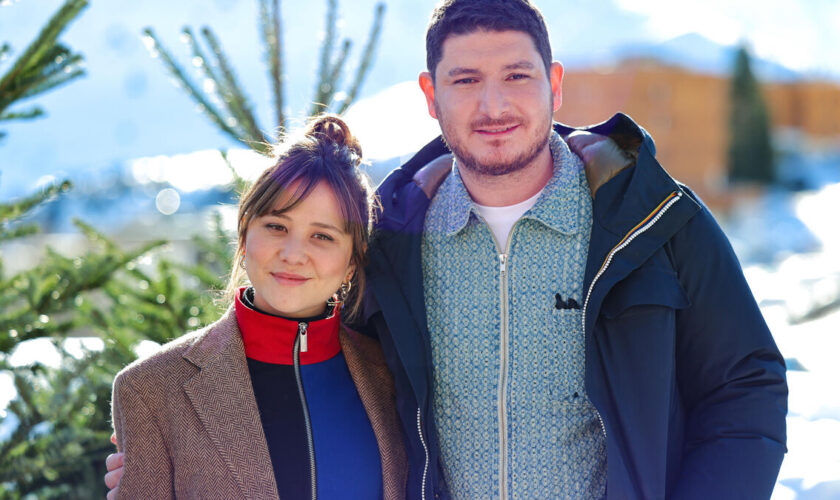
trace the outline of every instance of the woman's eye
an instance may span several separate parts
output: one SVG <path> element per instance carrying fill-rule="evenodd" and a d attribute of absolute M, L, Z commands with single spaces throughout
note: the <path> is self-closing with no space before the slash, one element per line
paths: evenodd
<path fill-rule="evenodd" d="M 267 223 L 266 226 L 269 230 L 276 231 L 286 231 L 286 227 L 284 225 L 275 223 Z"/>
<path fill-rule="evenodd" d="M 315 233 L 314 238 L 325 241 L 333 241 L 332 237 L 326 234 L 320 233 Z"/>

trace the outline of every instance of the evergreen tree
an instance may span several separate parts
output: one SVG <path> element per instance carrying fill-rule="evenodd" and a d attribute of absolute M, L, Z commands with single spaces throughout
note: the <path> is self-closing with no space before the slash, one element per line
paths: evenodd
<path fill-rule="evenodd" d="M 62 32 L 80 13 L 88 4 L 88 0 L 67 0 L 64 4 L 50 19 L 35 39 L 20 55 L 0 79 L 0 121 L 27 120 L 45 115 L 43 109 L 37 106 L 15 111 L 9 109 L 15 103 L 32 98 L 69 82 L 83 75 L 84 71 L 81 67 L 82 57 L 57 41 Z M 7 42 L 0 46 L 0 62 L 7 58 L 12 50 Z M 0 130 L 0 139 L 7 134 Z"/>
<path fill-rule="evenodd" d="M 728 155 L 729 165 L 729 179 L 733 182 L 745 182 L 767 184 L 774 182 L 776 177 L 773 152 L 771 144 L 770 123 L 768 112 L 759 84 L 752 72 L 750 65 L 750 57 L 746 48 L 742 46 L 738 49 L 731 81 L 730 102 L 730 142 Z"/>
<path fill-rule="evenodd" d="M 211 239 L 196 239 L 197 263 L 191 267 L 173 263 L 154 254 L 166 242 L 156 240 L 128 252 L 81 220 L 74 223 L 87 240 L 88 248 L 81 256 L 69 257 L 50 247 L 35 267 L 8 274 L 0 252 L 0 371 L 12 375 L 17 397 L 4 409 L 0 409 L 0 477 L 0 498 L 80 498 L 104 497 L 104 457 L 111 452 L 110 399 L 113 374 L 136 358 L 136 348 L 144 339 L 162 343 L 216 319 L 221 311 L 206 289 L 220 289 L 231 254 L 218 217 L 212 223 Z M 0 121 L 32 119 L 45 114 L 38 106 L 18 111 L 17 104 L 82 76 L 82 56 L 57 42 L 61 33 L 83 10 L 88 1 L 68 0 L 51 18 L 33 42 L 17 58 L 0 79 Z M 0 205 L 0 244 L 34 235 L 40 228 L 26 221 L 30 215 L 71 188 L 69 181 L 51 185 L 28 197 Z M 24 341 L 46 339 L 56 349 L 61 364 L 53 366 L 38 362 L 26 366 L 11 363 L 12 356 Z M 74 337 L 97 337 L 104 340 L 101 349 L 72 349 Z M 138 265 L 141 255 L 156 264 Z M 12 48 L 3 43 L 2 54 L 9 55 Z"/>
<path fill-rule="evenodd" d="M 270 146 L 277 138 L 266 134 L 266 130 L 285 131 L 288 125 L 285 113 L 283 40 L 280 6 L 279 0 L 259 0 L 260 27 L 265 53 L 269 80 L 274 102 L 275 127 L 268 129 L 259 126 L 251 106 L 240 85 L 215 33 L 207 26 L 200 30 L 206 50 L 188 26 L 183 28 L 182 35 L 191 52 L 191 62 L 198 67 L 202 79 L 211 84 L 199 86 L 176 61 L 169 50 L 163 46 L 152 28 L 145 28 L 144 33 L 148 46 L 154 57 L 159 57 L 167 69 L 217 127 L 234 140 L 243 142 L 253 149 L 264 154 L 270 154 Z M 351 40 L 345 38 L 337 49 L 337 0 L 327 0 L 325 34 L 320 50 L 319 67 L 312 103 L 308 112 L 310 116 L 327 111 L 343 113 L 357 97 L 360 89 L 372 65 L 374 52 L 380 36 L 385 7 L 381 2 L 376 6 L 372 26 L 353 79 L 344 92 L 339 89 L 352 44 Z"/>

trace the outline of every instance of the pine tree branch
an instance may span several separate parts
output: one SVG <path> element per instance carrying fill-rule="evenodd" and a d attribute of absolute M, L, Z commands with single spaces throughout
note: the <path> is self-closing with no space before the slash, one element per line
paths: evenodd
<path fill-rule="evenodd" d="M 39 228 L 35 225 L 25 225 L 8 231 L 6 230 L 0 229 L 0 243 L 28 236 L 39 233 Z"/>
<path fill-rule="evenodd" d="M 146 28 L 142 31 L 148 40 L 147 45 L 148 45 L 153 57 L 159 56 L 162 62 L 166 68 L 180 85 L 184 87 L 189 96 L 198 104 L 200 108 L 211 120 L 218 127 L 226 134 L 237 142 L 241 140 L 240 134 L 228 125 L 227 121 L 222 117 L 220 111 L 210 103 L 208 99 L 191 80 L 174 60 L 171 54 L 160 42 L 154 32 L 151 28 Z"/>
<path fill-rule="evenodd" d="M 345 65 L 352 43 L 350 39 L 345 39 L 342 44 L 342 46 L 331 68 L 326 85 L 329 91 L 325 93 L 323 102 L 325 109 L 329 108 L 337 91 L 338 86 L 338 82 L 341 76 L 342 71 Z"/>
<path fill-rule="evenodd" d="M 47 63 L 44 58 L 55 46 L 57 39 L 64 30 L 80 13 L 88 4 L 88 0 L 67 0 L 61 8 L 54 14 L 35 39 L 16 60 L 9 71 L 0 79 L 0 113 L 15 100 L 7 98 L 10 89 L 20 77 Z"/>
<path fill-rule="evenodd" d="M 72 70 L 73 65 L 78 63 L 82 60 L 82 56 L 78 54 L 74 54 L 66 47 L 58 43 L 45 52 L 40 60 L 30 66 L 23 72 L 19 76 L 7 89 L 7 95 L 14 94 L 20 94 L 24 95 L 32 86 L 37 84 L 42 80 L 49 79 L 62 72 L 68 72 Z"/>
<path fill-rule="evenodd" d="M 243 194 L 247 190 L 249 183 L 242 177 L 238 173 L 233 166 L 228 156 L 227 152 L 223 150 L 218 150 L 227 167 L 231 173 L 233 177 L 233 181 L 234 191 L 238 194 Z"/>
<path fill-rule="evenodd" d="M 50 185 L 38 193 L 33 194 L 18 201 L 10 204 L 0 204 L 0 229 L 9 222 L 15 219 L 21 218 L 39 204 L 69 190 L 73 186 L 69 180 L 64 182 Z"/>
<path fill-rule="evenodd" d="M 274 98 L 277 131 L 285 132 L 286 122 L 284 111 L 284 64 L 282 46 L 283 35 L 282 28 L 282 20 L 279 0 L 272 0 L 270 10 L 268 0 L 260 0 L 260 18 L 261 30 L 266 52 L 266 57 L 269 68 L 269 78 Z"/>
<path fill-rule="evenodd" d="M 382 29 L 385 7 L 385 3 L 379 3 L 376 7 L 374 17 L 374 21 L 367 42 L 363 51 L 361 60 L 354 79 L 341 106 L 338 111 L 338 114 L 343 114 L 355 100 L 364 81 L 372 66 L 375 50 L 378 44 Z"/>
<path fill-rule="evenodd" d="M 312 103 L 310 110 L 310 116 L 314 116 L 326 108 L 326 97 L 329 91 L 327 87 L 330 70 L 330 64 L 335 43 L 337 18 L 337 0 L 327 0 L 327 10 L 325 18 L 325 22 L 324 37 L 321 45 L 320 54 L 320 60 L 317 80 Z"/>
<path fill-rule="evenodd" d="M 11 112 L 0 114 L 0 121 L 23 120 L 33 119 L 44 115 L 45 113 L 41 107 L 36 106 L 28 109 L 24 111 Z"/>
<path fill-rule="evenodd" d="M 193 55 L 192 59 L 193 65 L 201 69 L 204 75 L 205 83 L 202 90 L 208 95 L 207 99 L 215 98 L 216 104 L 222 105 L 229 113 L 227 99 L 224 93 L 225 91 L 223 78 L 215 71 L 209 59 L 205 54 L 189 26 L 182 29 L 182 36 L 190 47 Z M 242 123 L 229 114 L 224 121 L 236 132 L 237 136 L 241 138 L 248 135 L 246 131 L 242 128 Z M 209 89 L 207 84 L 209 80 L 210 84 Z M 231 126 L 232 121 L 237 123 Z"/>
<path fill-rule="evenodd" d="M 203 27 L 202 33 L 214 56 L 221 72 L 222 94 L 228 110 L 241 126 L 246 135 L 244 137 L 252 148 L 259 150 L 252 143 L 269 142 L 257 125 L 253 112 L 237 81 L 234 73 L 226 57 L 216 36 L 208 27 Z"/>
<path fill-rule="evenodd" d="M 68 53 L 67 56 L 57 56 L 54 61 L 62 60 L 61 62 L 49 65 L 45 67 L 41 75 L 28 86 L 21 95 L 20 99 L 29 98 L 45 92 L 68 82 L 85 74 L 85 70 L 81 66 L 85 60 L 81 55 Z"/>

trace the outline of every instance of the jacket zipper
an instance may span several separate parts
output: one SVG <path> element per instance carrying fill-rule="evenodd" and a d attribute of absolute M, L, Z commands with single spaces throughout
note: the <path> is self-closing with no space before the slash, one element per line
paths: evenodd
<path fill-rule="evenodd" d="M 501 322 L 500 345 L 500 365 L 498 397 L 499 443 L 499 480 L 500 498 L 504 500 L 508 497 L 507 472 L 508 465 L 507 448 L 507 401 L 508 355 L 509 332 L 508 315 L 508 272 L 507 268 L 508 260 L 508 253 L 516 222 L 508 234 L 504 249 L 499 249 L 500 291 L 500 306 Z"/>
<path fill-rule="evenodd" d="M 300 352 L 308 352 L 308 339 L 307 324 L 301 321 L 298 326 L 298 333 L 300 337 Z"/>
<path fill-rule="evenodd" d="M 588 290 L 582 309 L 582 333 L 584 345 L 584 366 L 586 366 L 586 351 L 585 347 L 586 314 L 589 301 L 593 290 L 596 283 L 605 272 L 611 263 L 615 255 L 630 244 L 636 237 L 645 232 L 658 222 L 658 221 L 670 208 L 675 203 L 682 197 L 682 192 L 673 192 L 664 200 L 646 217 L 629 231 L 625 236 L 608 254 L 604 262 L 598 272 L 593 279 Z M 600 413 L 596 408 L 596 413 L 598 417 L 605 440 L 607 436 L 605 425 Z"/>
<path fill-rule="evenodd" d="M 295 341 L 293 352 L 294 370 L 304 418 L 309 456 L 311 487 L 311 496 L 312 500 L 317 500 L 316 464 L 310 416 L 301 377 L 300 368 L 300 352 L 307 352 L 307 323 L 301 321 L 298 326 L 298 334 Z"/>
<path fill-rule="evenodd" d="M 499 254 L 501 330 L 500 341 L 500 366 L 498 396 L 499 446 L 499 486 L 501 499 L 507 498 L 507 433 L 506 396 L 508 353 L 507 281 L 507 253 Z"/>
<path fill-rule="evenodd" d="M 425 458 L 424 466 L 423 470 L 421 488 L 421 500 L 425 500 L 426 485 L 429 462 L 429 453 L 428 448 L 423 435 L 421 423 L 421 411 L 418 406 L 417 413 L 417 428 L 419 437 L 424 450 Z"/>

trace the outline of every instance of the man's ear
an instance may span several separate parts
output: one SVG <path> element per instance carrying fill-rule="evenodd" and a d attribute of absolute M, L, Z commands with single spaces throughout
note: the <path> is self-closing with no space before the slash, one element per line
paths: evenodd
<path fill-rule="evenodd" d="M 435 119 L 438 119 L 435 109 L 435 93 L 434 84 L 431 73 L 427 72 L 421 72 L 418 78 L 418 82 L 425 96 L 430 116 Z"/>
<path fill-rule="evenodd" d="M 560 62 L 554 61 L 549 68 L 549 78 L 551 86 L 553 99 L 553 111 L 557 111 L 562 105 L 562 81 L 564 69 Z"/>

